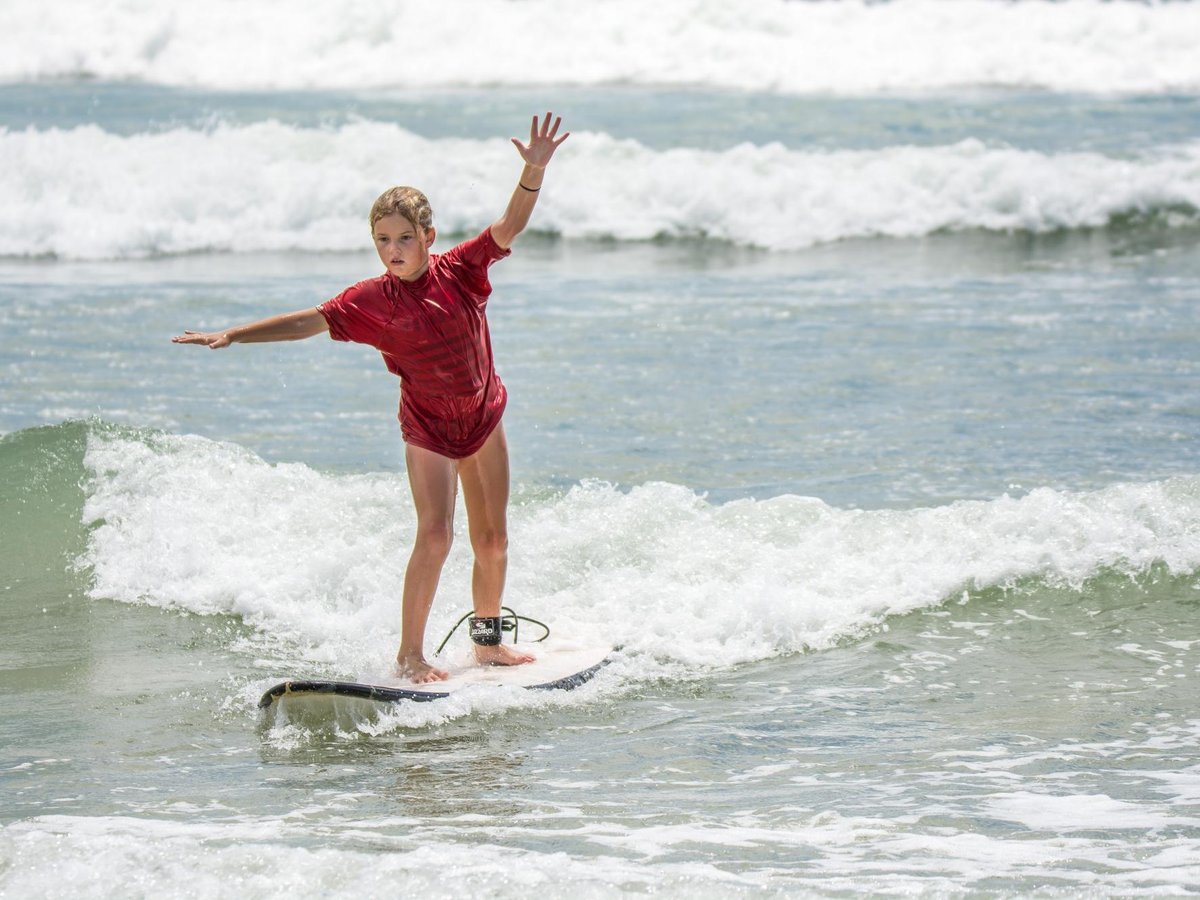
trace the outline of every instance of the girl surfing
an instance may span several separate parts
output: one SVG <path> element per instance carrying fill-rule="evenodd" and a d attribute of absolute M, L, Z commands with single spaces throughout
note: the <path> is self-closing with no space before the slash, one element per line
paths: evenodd
<path fill-rule="evenodd" d="M 509 255 L 512 244 L 528 223 L 541 190 L 547 165 L 570 132 L 559 133 L 561 118 L 547 112 L 543 119 L 533 116 L 528 143 L 511 139 L 525 164 L 503 214 L 482 232 L 443 253 L 432 252 L 436 231 L 428 198 L 413 187 L 393 187 L 374 202 L 369 217 L 372 237 L 385 273 L 352 286 L 318 306 L 214 332 L 187 331 L 172 341 L 221 349 L 231 344 L 300 340 L 327 332 L 335 340 L 367 344 L 379 350 L 389 371 L 400 378 L 400 418 L 408 477 L 417 518 L 416 534 L 403 585 L 400 647 L 396 659 L 399 674 L 419 684 L 446 679 L 448 673 L 426 661 L 423 648 L 426 625 L 443 567 L 451 548 L 456 495 L 461 483 L 473 555 L 471 635 L 479 664 L 520 665 L 534 658 L 500 643 L 501 600 L 507 571 L 508 450 L 501 420 L 508 395 L 495 369 L 485 309 L 492 290 L 487 273 L 492 263 Z"/>

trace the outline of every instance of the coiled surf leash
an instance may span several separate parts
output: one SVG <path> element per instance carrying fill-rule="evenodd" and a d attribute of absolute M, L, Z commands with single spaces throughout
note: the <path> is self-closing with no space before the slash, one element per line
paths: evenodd
<path fill-rule="evenodd" d="M 500 645 L 504 632 L 512 632 L 514 644 L 519 640 L 519 621 L 525 621 L 540 627 L 544 633 L 532 642 L 542 642 L 550 636 L 550 628 L 542 622 L 527 616 L 518 615 L 510 607 L 501 606 L 502 615 L 495 617 L 476 617 L 473 611 L 464 614 L 449 631 L 435 652 L 438 656 L 452 636 L 464 622 L 470 620 L 469 634 L 473 643 L 484 646 Z"/>

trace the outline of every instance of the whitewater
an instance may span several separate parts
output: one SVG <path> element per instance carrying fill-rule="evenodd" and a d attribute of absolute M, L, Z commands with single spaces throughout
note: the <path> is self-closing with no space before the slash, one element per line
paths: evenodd
<path fill-rule="evenodd" d="M 887 620 L 973 591 L 1011 587 L 1030 580 L 1077 589 L 1103 572 L 1137 577 L 1159 564 L 1181 576 L 1200 568 L 1200 482 L 1184 479 L 1075 495 L 1040 488 L 1024 497 L 903 511 L 837 510 L 813 498 L 789 496 L 712 505 L 681 486 L 652 482 L 627 491 L 595 482 L 515 510 L 512 525 L 516 577 L 508 590 L 534 616 L 548 615 L 660 663 L 723 668 L 831 646 L 874 630 Z M 81 515 L 94 524 L 85 558 L 96 596 L 211 615 L 234 614 L 257 629 L 335 655 L 343 672 L 383 667 L 394 642 L 394 587 L 403 578 L 403 557 L 389 550 L 408 541 L 416 525 L 404 485 L 388 475 L 329 478 L 295 464 L 272 466 L 238 448 L 192 439 L 151 439 L 91 433 L 83 460 L 93 485 Z M 448 592 L 462 594 L 469 589 L 470 554 L 461 547 L 446 578 Z M 672 631 L 687 633 L 688 641 L 662 643 Z M 437 624 L 453 624 L 453 610 L 443 608 Z M 628 598 L 639 598 L 635 617 Z"/>

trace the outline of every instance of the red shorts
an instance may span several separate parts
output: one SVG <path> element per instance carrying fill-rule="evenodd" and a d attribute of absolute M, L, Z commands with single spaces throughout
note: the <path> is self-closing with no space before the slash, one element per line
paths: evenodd
<path fill-rule="evenodd" d="M 399 418 L 403 439 L 407 443 L 452 459 L 463 459 L 479 451 L 501 421 L 507 400 L 507 390 L 497 378 L 483 398 L 470 397 L 466 398 L 448 397 L 424 402 L 412 399 L 402 390 Z"/>

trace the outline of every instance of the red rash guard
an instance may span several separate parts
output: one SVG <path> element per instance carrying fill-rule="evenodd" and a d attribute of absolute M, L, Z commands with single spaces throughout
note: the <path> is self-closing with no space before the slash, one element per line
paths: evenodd
<path fill-rule="evenodd" d="M 367 344 L 379 350 L 389 370 L 401 378 L 400 422 L 405 442 L 458 460 L 477 452 L 500 421 L 508 395 L 495 370 L 485 310 L 491 291 L 487 268 L 495 261 L 511 254 L 497 245 L 489 229 L 443 254 L 430 254 L 427 271 L 409 283 L 389 273 L 353 285 L 317 308 L 328 322 L 332 339 Z"/>

